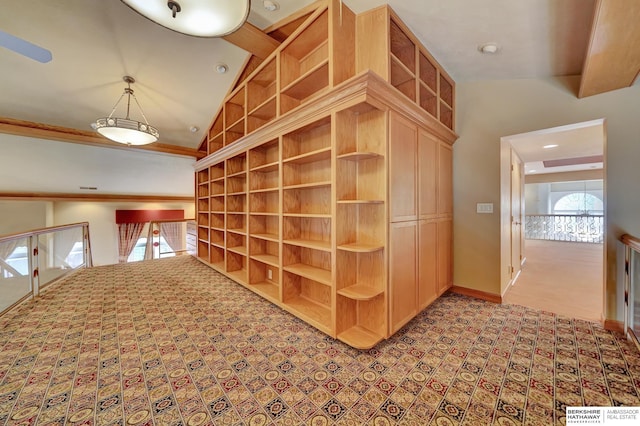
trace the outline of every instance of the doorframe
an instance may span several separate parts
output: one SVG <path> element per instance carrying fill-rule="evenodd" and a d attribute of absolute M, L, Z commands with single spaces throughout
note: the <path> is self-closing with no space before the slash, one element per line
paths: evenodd
<path fill-rule="evenodd" d="M 514 149 L 510 141 L 518 136 L 526 134 L 549 134 L 560 130 L 575 129 L 590 125 L 598 124 L 602 127 L 603 161 L 603 186 L 604 208 L 603 219 L 604 223 L 602 273 L 602 305 L 600 315 L 602 325 L 607 317 L 607 267 L 608 225 L 607 202 L 607 122 L 606 117 L 577 123 L 506 136 L 500 137 L 500 248 L 501 253 L 500 272 L 500 280 L 501 296 L 503 297 L 513 282 L 511 275 L 511 151 Z M 522 238 L 524 242 L 524 223 L 523 225 Z M 522 258 L 526 258 L 525 252 Z"/>

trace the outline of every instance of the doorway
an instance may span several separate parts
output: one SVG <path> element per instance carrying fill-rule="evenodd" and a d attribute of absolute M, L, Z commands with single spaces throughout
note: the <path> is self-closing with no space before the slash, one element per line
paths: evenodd
<path fill-rule="evenodd" d="M 605 252 L 604 248 L 605 162 L 605 121 L 601 119 L 505 137 L 501 138 L 501 272 L 501 289 L 503 303 L 512 303 L 555 313 L 559 315 L 595 321 L 602 321 L 605 299 L 604 278 Z M 572 204 L 566 200 L 581 200 L 585 206 L 567 210 Z M 581 193 L 575 188 L 585 188 Z M 592 197 L 601 203 L 593 202 Z"/>

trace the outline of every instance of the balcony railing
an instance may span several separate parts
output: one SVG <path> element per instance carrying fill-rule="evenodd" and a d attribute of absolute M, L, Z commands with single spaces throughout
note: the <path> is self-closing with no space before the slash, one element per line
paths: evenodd
<path fill-rule="evenodd" d="M 624 275 L 625 312 L 624 321 L 624 330 L 627 337 L 633 341 L 640 349 L 640 344 L 638 339 L 640 336 L 640 239 L 634 237 L 625 233 L 621 238 L 625 251 L 624 264 L 618 264 Z"/>
<path fill-rule="evenodd" d="M 603 243 L 604 239 L 604 217 L 601 215 L 525 215 L 525 238 L 529 239 L 562 241 L 594 243 Z"/>
<path fill-rule="evenodd" d="M 0 315 L 19 303 L 31 297 L 38 296 L 41 290 L 68 273 L 77 269 L 92 266 L 89 238 L 88 222 L 45 228 L 18 234 L 0 236 Z"/>

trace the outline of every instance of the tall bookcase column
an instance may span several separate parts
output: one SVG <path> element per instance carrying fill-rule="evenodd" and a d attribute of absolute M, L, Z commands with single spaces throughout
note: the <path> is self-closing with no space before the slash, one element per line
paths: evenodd
<path fill-rule="evenodd" d="M 356 16 L 338 0 L 326 0 L 267 58 L 232 89 L 210 127 L 202 147 L 209 155 L 196 163 L 197 257 L 218 271 L 331 336 L 359 349 L 369 349 L 401 328 L 451 286 L 452 208 L 451 177 L 455 88 L 449 77 L 387 5 Z"/>
<path fill-rule="evenodd" d="M 455 129 L 454 117 L 455 87 L 452 79 L 393 11 L 385 5 L 360 14 L 356 19 L 356 37 L 357 41 L 356 58 L 356 73 L 369 69 L 378 74 L 409 99 L 449 129 Z"/>
<path fill-rule="evenodd" d="M 334 132 L 336 141 L 335 156 L 336 214 L 336 288 L 337 292 L 336 311 L 336 332 L 338 338 L 357 348 L 369 348 L 387 336 L 387 307 L 388 299 L 386 266 L 387 226 L 386 165 L 387 131 L 387 113 L 364 103 L 335 113 Z"/>

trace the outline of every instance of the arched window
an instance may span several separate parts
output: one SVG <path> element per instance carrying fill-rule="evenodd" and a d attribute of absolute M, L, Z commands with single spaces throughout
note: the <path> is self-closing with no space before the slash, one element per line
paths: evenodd
<path fill-rule="evenodd" d="M 585 192 L 577 192 L 565 195 L 556 202 L 553 209 L 553 214 L 603 214 L 603 201 L 596 196 Z"/>

